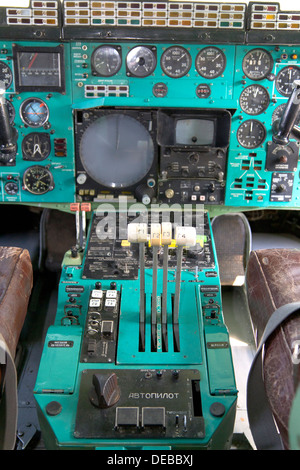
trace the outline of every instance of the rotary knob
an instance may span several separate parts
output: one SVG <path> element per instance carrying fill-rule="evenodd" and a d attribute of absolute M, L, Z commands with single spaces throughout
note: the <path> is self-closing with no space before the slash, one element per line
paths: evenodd
<path fill-rule="evenodd" d="M 101 373 L 97 374 L 93 374 L 93 378 L 92 380 L 93 386 L 90 392 L 90 400 L 93 405 L 99 408 L 108 408 L 112 406 L 117 403 L 120 398 L 120 389 L 118 385 L 118 381 L 117 377 L 115 373 Z"/>

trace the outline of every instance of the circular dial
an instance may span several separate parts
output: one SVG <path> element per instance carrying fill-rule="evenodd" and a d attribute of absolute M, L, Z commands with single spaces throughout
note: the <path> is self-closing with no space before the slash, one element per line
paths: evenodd
<path fill-rule="evenodd" d="M 49 191 L 53 190 L 54 186 L 53 177 L 51 173 L 48 168 L 38 165 L 34 165 L 36 166 L 29 167 L 25 172 L 23 176 L 23 184 L 25 189 L 31 193 L 37 195 L 43 195 Z"/>
<path fill-rule="evenodd" d="M 292 92 L 292 87 L 294 80 L 299 80 L 300 78 L 300 68 L 299 68 L 295 66 L 288 66 L 281 69 L 281 71 L 277 74 L 276 81 L 276 87 L 279 93 L 284 96 L 290 96 Z"/>
<path fill-rule="evenodd" d="M 225 55 L 219 48 L 213 47 L 206 47 L 199 52 L 196 58 L 195 64 L 197 72 L 203 77 L 208 78 L 215 78 L 219 76 L 224 72 L 226 65 L 226 59 Z"/>
<path fill-rule="evenodd" d="M 92 55 L 91 62 L 93 72 L 97 75 L 109 77 L 114 75 L 120 70 L 122 62 L 120 53 L 118 48 L 113 46 L 107 45 L 102 45 L 95 49 Z"/>
<path fill-rule="evenodd" d="M 11 181 L 9 182 L 7 182 L 4 187 L 5 192 L 10 195 L 15 195 L 17 194 L 19 190 L 19 186 L 18 183 Z"/>
<path fill-rule="evenodd" d="M 22 143 L 22 147 L 23 159 L 27 160 L 36 161 L 41 161 L 45 159 L 49 156 L 51 148 L 50 143 L 50 136 L 46 133 L 42 133 L 34 132 L 29 134 L 23 139 Z"/>
<path fill-rule="evenodd" d="M 145 77 L 150 75 L 155 70 L 157 61 L 156 60 L 156 56 L 154 52 L 153 48 L 148 47 L 144 46 L 137 46 L 131 49 L 127 55 L 126 62 L 128 73 L 134 76 L 139 77 Z"/>
<path fill-rule="evenodd" d="M 5 89 L 8 89 L 10 86 L 12 82 L 12 73 L 10 68 L 5 62 L 1 61 L 0 62 L 0 82 L 3 82 Z"/>
<path fill-rule="evenodd" d="M 113 188 L 125 188 L 135 184 L 141 180 L 149 171 L 152 165 L 154 158 L 154 146 L 152 138 L 145 126 L 137 120 L 130 116 L 116 113 L 103 116 L 97 119 L 87 127 L 82 136 L 79 149 L 81 161 L 84 168 L 88 175 L 96 182 L 106 187 Z"/>
<path fill-rule="evenodd" d="M 162 53 L 161 60 L 161 67 L 164 73 L 170 77 L 175 78 L 179 78 L 187 74 L 191 67 L 192 61 L 190 53 L 184 48 L 180 46 L 171 46 Z"/>
<path fill-rule="evenodd" d="M 237 131 L 237 139 L 240 145 L 248 149 L 252 149 L 257 147 L 261 145 L 265 139 L 266 135 L 266 131 L 264 125 L 259 121 L 251 119 L 243 122 L 239 127 Z"/>
<path fill-rule="evenodd" d="M 152 89 L 153 94 L 155 97 L 162 98 L 166 96 L 168 92 L 168 88 L 166 84 L 161 82 L 155 84 Z"/>
<path fill-rule="evenodd" d="M 256 115 L 260 114 L 266 110 L 269 106 L 270 98 L 267 90 L 263 86 L 259 85 L 253 85 L 250 85 L 243 90 L 240 96 L 240 105 L 242 110 L 246 113 L 252 115 Z"/>
<path fill-rule="evenodd" d="M 49 117 L 49 110 L 47 106 L 41 99 L 37 98 L 29 98 L 23 102 L 20 108 L 20 114 L 23 121 L 26 124 L 30 127 L 37 128 L 43 126 L 47 121 Z"/>
<path fill-rule="evenodd" d="M 267 77 L 271 73 L 273 66 L 273 58 L 269 52 L 261 48 L 257 48 L 252 50 L 247 53 L 243 59 L 242 65 L 243 71 L 246 76 L 252 80 L 260 80 Z"/>

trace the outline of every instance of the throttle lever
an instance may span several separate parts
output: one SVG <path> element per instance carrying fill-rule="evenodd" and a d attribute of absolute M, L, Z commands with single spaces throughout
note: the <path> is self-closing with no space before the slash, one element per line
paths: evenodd
<path fill-rule="evenodd" d="M 300 108 L 300 80 L 295 80 L 292 85 L 293 89 L 292 93 L 288 101 L 279 123 L 277 133 L 273 135 L 272 139 L 275 144 L 280 145 L 287 145 L 289 142 L 289 137 L 292 131 L 294 131 L 294 126 L 297 119 Z"/>

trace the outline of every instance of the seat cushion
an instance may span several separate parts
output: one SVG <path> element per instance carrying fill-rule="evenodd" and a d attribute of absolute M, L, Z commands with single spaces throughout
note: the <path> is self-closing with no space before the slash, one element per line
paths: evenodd
<path fill-rule="evenodd" d="M 268 249 L 251 252 L 247 270 L 246 281 L 249 309 L 258 345 L 271 314 L 280 307 L 287 304 L 300 301 L 300 250 L 294 249 Z M 264 372 L 264 381 L 266 393 L 283 441 L 285 448 L 289 448 L 288 429 L 288 419 L 295 392 L 294 373 L 295 369 L 292 361 L 293 345 L 300 340 L 300 314 L 292 315 L 278 327 L 266 343 L 263 368 Z"/>
<path fill-rule="evenodd" d="M 12 357 L 15 357 L 16 350 L 21 330 L 23 326 L 27 311 L 28 304 L 32 288 L 33 280 L 33 271 L 29 252 L 25 249 L 13 247 L 0 247 L 0 332 L 10 351 Z"/>

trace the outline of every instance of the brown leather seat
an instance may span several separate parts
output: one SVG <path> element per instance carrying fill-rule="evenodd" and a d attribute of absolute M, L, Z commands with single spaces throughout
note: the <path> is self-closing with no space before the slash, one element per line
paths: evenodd
<path fill-rule="evenodd" d="M 300 250 L 294 249 L 268 249 L 251 252 L 249 259 L 246 278 L 247 293 L 250 312 L 258 345 L 266 325 L 271 315 L 281 306 L 300 301 Z M 288 428 L 289 415 L 295 392 L 294 372 L 295 368 L 292 359 L 293 343 L 300 340 L 300 314 L 293 314 L 278 327 L 266 343 L 263 367 L 265 391 L 272 411 L 278 427 L 284 447 L 289 449 Z"/>
<path fill-rule="evenodd" d="M 10 247 L 0 247 L 0 333 L 3 337 L 13 358 L 15 355 L 19 336 L 26 316 L 29 299 L 32 289 L 33 277 L 32 266 L 28 250 L 20 248 Z"/>
<path fill-rule="evenodd" d="M 30 257 L 28 251 L 20 248 L 10 247 L 0 247 L 0 347 L 1 345 L 0 366 L 0 449 L 12 449 L 16 433 L 16 410 L 17 406 L 16 387 L 16 372 L 13 362 L 15 358 L 18 341 L 25 319 L 32 288 L 33 280 L 33 272 Z"/>

